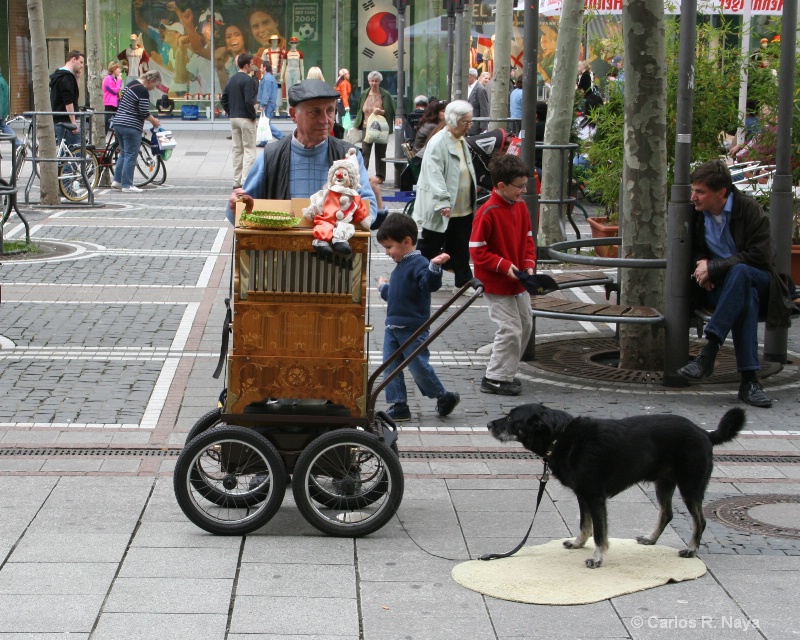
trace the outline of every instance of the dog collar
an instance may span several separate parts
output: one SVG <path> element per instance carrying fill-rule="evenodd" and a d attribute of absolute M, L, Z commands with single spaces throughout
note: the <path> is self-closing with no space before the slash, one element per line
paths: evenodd
<path fill-rule="evenodd" d="M 544 460 L 547 461 L 551 455 L 557 443 L 557 439 L 552 442 L 547 451 L 545 455 Z"/>

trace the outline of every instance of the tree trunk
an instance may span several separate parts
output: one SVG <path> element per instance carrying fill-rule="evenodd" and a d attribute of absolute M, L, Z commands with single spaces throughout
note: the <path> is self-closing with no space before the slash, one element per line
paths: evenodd
<path fill-rule="evenodd" d="M 509 114 L 509 96 L 510 64 L 513 12 L 513 0 L 497 0 L 495 21 L 496 29 L 493 48 L 494 72 L 492 80 L 492 90 L 490 98 L 490 118 L 507 118 Z M 488 122 L 488 129 L 501 128 L 506 128 L 507 122 Z"/>
<path fill-rule="evenodd" d="M 85 100 L 95 111 L 99 112 L 104 110 L 102 90 L 102 83 L 106 68 L 101 41 L 101 16 L 99 0 L 86 0 L 86 64 L 88 100 Z M 105 131 L 104 118 L 101 114 L 92 119 L 92 130 L 93 140 L 96 146 L 100 146 L 105 138 Z"/>
<path fill-rule="evenodd" d="M 32 56 L 32 81 L 34 97 L 34 110 L 39 111 L 51 111 L 49 92 L 48 59 L 43 13 L 42 0 L 27 0 L 28 17 L 32 51 L 40 53 Z M 51 205 L 59 205 L 60 201 L 57 173 L 57 164 L 53 162 L 43 162 L 38 165 L 40 180 L 40 204 Z M 38 156 L 49 158 L 56 158 L 55 132 L 52 115 L 37 117 L 37 128 Z"/>
<path fill-rule="evenodd" d="M 580 49 L 584 2 L 580 0 L 564 0 L 562 7 L 550 98 L 548 105 L 544 144 L 569 144 L 574 115 L 575 91 L 578 58 Z M 557 199 L 569 195 L 569 187 L 566 183 L 569 156 L 557 150 L 544 150 L 542 164 L 542 200 Z M 541 224 L 539 242 L 545 246 L 565 240 L 562 225 L 567 205 L 541 204 Z"/>
<path fill-rule="evenodd" d="M 666 99 L 667 94 L 664 4 L 661 0 L 629 0 L 624 7 L 623 21 L 625 60 L 624 92 L 625 100 L 625 140 L 622 221 L 623 239 L 620 256 L 626 258 L 664 258 L 666 254 L 667 206 Z M 620 328 L 621 368 L 659 370 L 663 368 L 664 347 L 663 328 L 650 325 L 623 324 Z M 622 304 L 649 306 L 662 309 L 664 296 L 664 271 L 660 269 L 623 269 L 621 278 Z"/>

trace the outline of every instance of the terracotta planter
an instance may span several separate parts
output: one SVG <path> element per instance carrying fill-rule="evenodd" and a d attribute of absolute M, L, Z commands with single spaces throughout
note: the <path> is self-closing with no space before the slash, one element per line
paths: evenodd
<path fill-rule="evenodd" d="M 792 279 L 795 284 L 800 284 L 800 245 L 792 245 L 791 250 L 791 263 L 790 274 Z"/>
<path fill-rule="evenodd" d="M 598 217 L 594 218 L 589 217 L 587 221 L 591 228 L 593 238 L 598 238 L 617 237 L 619 232 L 619 225 L 607 225 L 608 218 L 602 218 Z M 618 257 L 618 246 L 600 246 L 594 247 L 596 255 L 600 257 L 609 257 L 614 258 Z"/>

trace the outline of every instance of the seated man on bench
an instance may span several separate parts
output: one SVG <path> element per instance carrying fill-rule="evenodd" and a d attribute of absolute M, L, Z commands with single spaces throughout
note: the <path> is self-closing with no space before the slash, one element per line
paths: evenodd
<path fill-rule="evenodd" d="M 732 332 L 736 361 L 741 380 L 738 396 L 745 403 L 758 407 L 771 407 L 772 401 L 765 393 L 756 375 L 760 367 L 758 356 L 757 327 L 760 313 L 766 314 L 769 327 L 787 327 L 790 323 L 790 310 L 784 303 L 786 296 L 785 287 L 774 266 L 769 220 L 755 200 L 743 194 L 732 185 L 730 172 L 723 162 L 715 160 L 704 163 L 691 174 L 692 195 L 691 200 L 695 208 L 692 224 L 694 269 L 692 277 L 697 284 L 701 305 L 715 310 L 704 331 L 708 342 L 693 361 L 678 370 L 679 374 L 690 380 L 699 380 L 713 373 L 715 358 L 728 333 Z"/>

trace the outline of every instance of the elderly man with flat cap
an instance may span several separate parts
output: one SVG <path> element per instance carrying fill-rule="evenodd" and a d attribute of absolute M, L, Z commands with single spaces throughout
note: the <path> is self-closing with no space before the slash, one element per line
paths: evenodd
<path fill-rule="evenodd" d="M 251 168 L 242 188 L 234 189 L 230 196 L 227 217 L 232 224 L 234 219 L 235 203 L 245 193 L 256 199 L 278 199 L 307 198 L 322 188 L 326 181 L 329 168 L 335 160 L 343 159 L 352 145 L 331 135 L 336 111 L 336 101 L 339 97 L 338 91 L 325 82 L 311 79 L 295 84 L 288 90 L 289 114 L 297 126 L 293 134 L 265 147 Z M 377 204 L 360 151 L 357 155 L 360 173 L 360 196 L 368 203 L 371 219 L 376 219 Z"/>

